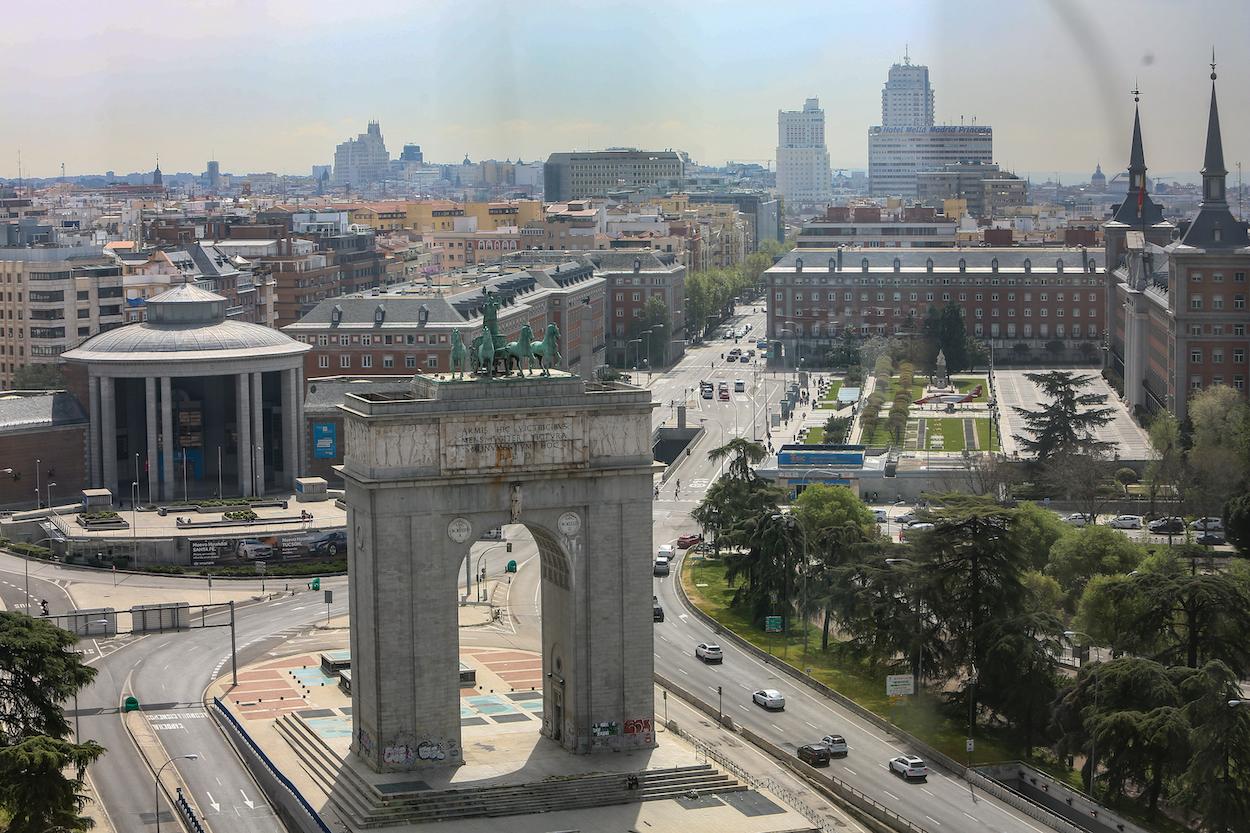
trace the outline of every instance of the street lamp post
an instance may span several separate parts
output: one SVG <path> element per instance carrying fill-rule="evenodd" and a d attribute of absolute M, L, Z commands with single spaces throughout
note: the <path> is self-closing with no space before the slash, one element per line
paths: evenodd
<path fill-rule="evenodd" d="M 914 664 L 916 683 L 918 687 L 923 686 L 923 615 L 921 609 L 919 593 L 917 593 L 913 582 L 911 597 L 914 615 L 916 619 L 917 646 L 916 655 L 916 660 Z M 884 561 L 888 566 L 907 565 L 915 567 L 915 562 L 908 558 L 900 557 L 896 558 L 888 558 Z"/>
<path fill-rule="evenodd" d="M 176 756 L 169 758 L 157 771 L 154 780 L 154 816 L 156 820 L 156 833 L 160 833 L 160 810 L 159 806 L 160 786 L 160 778 L 165 768 L 176 760 L 187 760 L 194 761 L 199 759 L 198 753 L 191 753 L 186 755 Z"/>
<path fill-rule="evenodd" d="M 36 457 L 36 488 L 37 508 L 42 508 L 39 502 L 41 491 L 41 459 Z"/>
<path fill-rule="evenodd" d="M 52 507 L 51 498 L 51 488 L 58 484 L 55 482 L 50 482 L 46 484 L 45 490 L 46 488 L 47 504 L 50 509 Z"/>
<path fill-rule="evenodd" d="M 641 339 L 632 339 L 626 341 L 625 360 L 626 367 L 634 367 L 635 369 L 638 362 L 638 357 L 641 351 Z M 640 345 L 635 350 L 635 362 L 632 366 L 629 361 L 628 351 L 631 344 L 635 344 Z"/>
<path fill-rule="evenodd" d="M 1096 797 L 1096 769 L 1097 765 L 1096 750 L 1096 735 L 1091 733 L 1090 770 L 1089 786 L 1090 795 Z M 1092 637 L 1082 631 L 1070 630 L 1063 631 L 1064 637 L 1071 641 L 1080 636 L 1092 642 Z M 1095 714 L 1098 709 L 1100 674 L 1094 673 L 1094 700 Z"/>

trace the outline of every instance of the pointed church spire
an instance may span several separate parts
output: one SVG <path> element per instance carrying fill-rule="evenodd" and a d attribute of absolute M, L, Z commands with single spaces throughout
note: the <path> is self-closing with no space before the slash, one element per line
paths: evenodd
<path fill-rule="evenodd" d="M 1202 173 L 1204 177 L 1211 176 L 1225 177 L 1227 173 L 1224 162 L 1215 85 L 1216 75 L 1213 49 L 1210 76 L 1212 83 L 1206 144 Z"/>
<path fill-rule="evenodd" d="M 1113 220 L 1133 227 L 1144 228 L 1162 221 L 1162 209 L 1152 201 L 1147 193 L 1146 166 L 1142 139 L 1139 104 L 1141 92 L 1136 84 L 1131 92 L 1135 103 L 1133 128 L 1130 151 L 1128 189 L 1125 200 L 1116 208 Z"/>
<path fill-rule="evenodd" d="M 1250 243 L 1246 223 L 1237 220 L 1229 210 L 1226 194 L 1226 180 L 1227 172 L 1224 162 L 1215 86 L 1216 79 L 1214 50 L 1212 50 L 1211 75 L 1212 85 L 1206 142 L 1202 172 L 1203 190 L 1199 210 L 1182 240 L 1184 244 L 1198 248 L 1242 247 Z"/>

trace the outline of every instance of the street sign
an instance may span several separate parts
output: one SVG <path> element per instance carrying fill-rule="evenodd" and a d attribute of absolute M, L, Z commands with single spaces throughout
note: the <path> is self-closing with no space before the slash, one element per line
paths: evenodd
<path fill-rule="evenodd" d="M 915 693 L 914 684 L 914 676 L 911 674 L 903 674 L 899 675 L 888 675 L 886 678 L 886 695 L 890 697 L 912 695 Z"/>
<path fill-rule="evenodd" d="M 974 751 L 975 744 L 973 738 L 967 738 L 966 741 L 966 752 L 970 753 Z"/>
<path fill-rule="evenodd" d="M 324 591 L 324 603 L 327 605 L 331 605 L 333 601 L 333 591 L 328 589 Z"/>
<path fill-rule="evenodd" d="M 765 631 L 769 633 L 774 633 L 781 632 L 783 628 L 783 617 L 778 615 L 765 616 Z"/>

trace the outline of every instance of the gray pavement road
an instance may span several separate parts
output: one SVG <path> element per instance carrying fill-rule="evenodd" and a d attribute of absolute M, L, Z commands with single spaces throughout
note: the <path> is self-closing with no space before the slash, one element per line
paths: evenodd
<path fill-rule="evenodd" d="M 215 833 L 270 833 L 283 827 L 202 704 L 202 695 L 210 680 L 229 670 L 230 636 L 228 628 L 194 629 L 180 633 L 118 638 L 102 645 L 96 640 L 81 640 L 79 647 L 99 673 L 94 683 L 80 694 L 77 713 L 82 737 L 98 740 L 108 753 L 88 771 L 110 822 L 118 833 L 145 833 L 154 821 L 153 778 L 126 731 L 121 718 L 120 705 L 127 693 L 135 694 L 169 757 L 197 753 L 199 760 L 171 763 L 188 788 L 188 792 Z M 322 593 L 303 592 L 267 602 L 239 606 L 236 620 L 239 665 L 253 661 L 326 616 Z M 112 581 L 107 574 L 55 565 L 39 565 L 39 577 L 31 577 L 31 593 L 36 598 L 47 597 L 52 614 L 67 612 L 72 606 L 63 586 L 76 581 Z M 8 608 L 24 598 L 22 560 L 0 555 L 0 597 Z M 322 588 L 335 590 L 334 616 L 347 611 L 346 580 L 341 578 L 324 581 Z M 175 592 L 183 580 L 152 577 L 152 583 Z M 229 621 L 223 612 L 208 616 L 209 625 Z M 162 797 L 161 822 L 174 820 Z"/>

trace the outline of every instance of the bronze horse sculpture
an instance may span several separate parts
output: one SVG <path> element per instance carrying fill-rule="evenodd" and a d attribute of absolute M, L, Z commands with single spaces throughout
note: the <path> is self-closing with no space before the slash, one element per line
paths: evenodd
<path fill-rule="evenodd" d="M 560 334 L 558 327 L 554 322 L 549 322 L 546 328 L 544 340 L 531 342 L 531 350 L 533 354 L 531 361 L 538 360 L 542 371 L 541 376 L 549 376 L 551 368 L 561 360 L 558 345 Z"/>
<path fill-rule="evenodd" d="M 518 372 L 522 369 L 522 359 L 526 360 L 525 375 L 529 375 L 534 357 L 532 348 L 533 332 L 530 324 L 524 323 L 521 328 L 517 341 L 509 342 L 504 346 L 504 356 L 505 372 L 510 372 L 513 361 Z"/>

